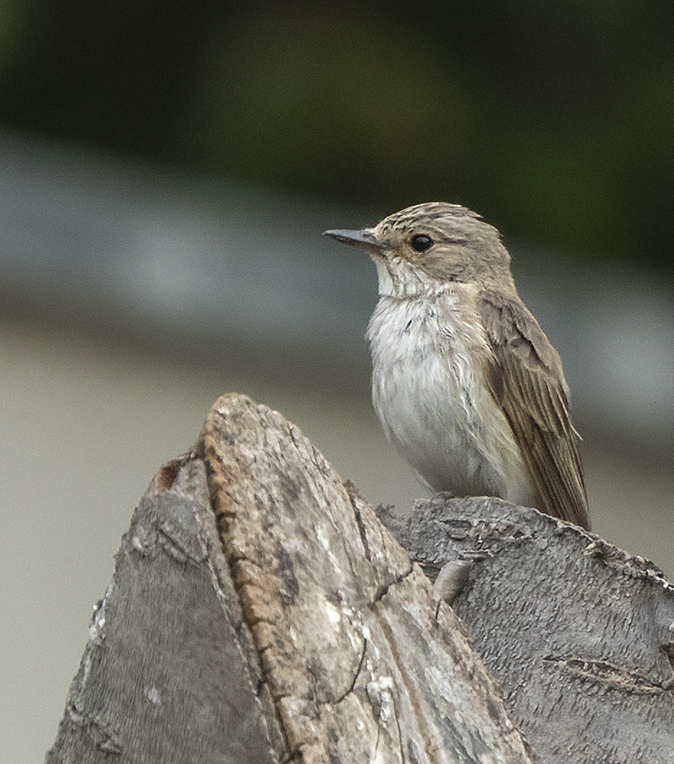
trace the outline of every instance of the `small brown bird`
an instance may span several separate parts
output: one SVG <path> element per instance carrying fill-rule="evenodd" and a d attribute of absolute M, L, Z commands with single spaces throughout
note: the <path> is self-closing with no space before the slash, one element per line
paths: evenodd
<path fill-rule="evenodd" d="M 338 241 L 366 248 L 378 269 L 379 301 L 370 320 L 367 334 L 372 358 L 372 401 L 388 438 L 433 491 L 448 491 L 458 496 L 494 495 L 589 528 L 583 473 L 569 411 L 568 389 L 559 355 L 517 293 L 510 267 L 510 257 L 496 229 L 475 213 L 459 205 L 438 202 L 415 205 L 387 217 L 373 227 L 360 230 L 331 230 L 324 233 Z"/>

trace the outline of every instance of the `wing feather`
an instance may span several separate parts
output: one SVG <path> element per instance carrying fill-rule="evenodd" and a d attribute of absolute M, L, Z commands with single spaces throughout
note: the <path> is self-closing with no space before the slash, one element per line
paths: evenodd
<path fill-rule="evenodd" d="M 559 356 L 531 313 L 522 304 L 496 292 L 485 291 L 480 294 L 480 312 L 492 354 L 486 376 L 492 394 L 508 421 L 521 451 L 540 500 L 542 511 L 589 529 L 586 494 L 582 468 L 576 442 L 577 435 L 571 423 L 567 388 Z"/>

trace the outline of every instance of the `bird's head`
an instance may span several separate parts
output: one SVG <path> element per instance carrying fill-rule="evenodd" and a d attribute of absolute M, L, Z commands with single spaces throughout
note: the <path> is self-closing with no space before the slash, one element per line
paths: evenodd
<path fill-rule="evenodd" d="M 461 206 L 442 202 L 432 202 L 412 206 L 388 216 L 373 227 L 360 230 L 327 230 L 325 234 L 341 242 L 367 249 L 378 269 L 380 293 L 396 297 L 403 297 L 438 291 L 455 282 L 509 291 L 514 286 L 510 269 L 510 257 L 496 229 L 482 220 L 481 216 Z"/>

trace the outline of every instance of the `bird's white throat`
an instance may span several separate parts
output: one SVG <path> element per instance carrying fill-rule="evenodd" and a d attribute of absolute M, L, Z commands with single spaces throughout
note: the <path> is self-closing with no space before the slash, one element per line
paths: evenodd
<path fill-rule="evenodd" d="M 416 268 L 403 258 L 399 257 L 383 257 L 375 254 L 372 258 L 377 268 L 379 295 L 392 297 L 431 296 L 445 290 L 445 286 L 433 278 L 424 273 L 420 268 Z"/>
<path fill-rule="evenodd" d="M 377 263 L 380 277 L 380 299 L 370 320 L 367 334 L 372 356 L 372 401 L 387 436 L 404 458 L 410 462 L 424 483 L 434 490 L 447 490 L 458 496 L 471 495 L 499 496 L 520 505 L 533 506 L 534 490 L 510 426 L 486 387 L 483 369 L 490 352 L 476 308 L 476 288 L 471 285 L 432 281 L 409 266 L 402 271 Z"/>

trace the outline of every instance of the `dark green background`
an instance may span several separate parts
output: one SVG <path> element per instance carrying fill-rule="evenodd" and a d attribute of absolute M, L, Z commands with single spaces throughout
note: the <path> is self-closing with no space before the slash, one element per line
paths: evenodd
<path fill-rule="evenodd" d="M 232 3 L 209 0 L 6 0 L 0 7 L 0 123 L 13 129 L 55 137 L 113 154 L 227 177 L 292 192 L 306 198 L 362 205 L 386 212 L 420 201 L 439 199 L 463 203 L 481 212 L 509 236 L 554 248 L 570 257 L 631 260 L 673 273 L 674 143 L 674 2 L 670 0 L 460 0 L 449 2 Z"/>

